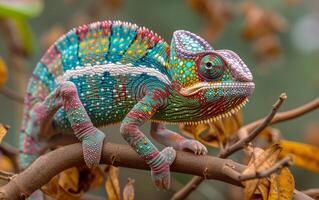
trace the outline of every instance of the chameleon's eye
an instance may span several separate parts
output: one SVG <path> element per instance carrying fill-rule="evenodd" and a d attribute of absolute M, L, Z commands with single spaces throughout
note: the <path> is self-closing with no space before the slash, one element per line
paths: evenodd
<path fill-rule="evenodd" d="M 199 64 L 198 69 L 199 73 L 205 81 L 216 81 L 222 78 L 224 71 L 225 65 L 222 59 L 217 55 L 212 55 L 211 54 L 203 56 Z"/>
<path fill-rule="evenodd" d="M 206 67 L 207 69 L 211 69 L 213 66 L 212 62 L 211 61 L 207 61 L 209 62 L 206 62 Z"/>

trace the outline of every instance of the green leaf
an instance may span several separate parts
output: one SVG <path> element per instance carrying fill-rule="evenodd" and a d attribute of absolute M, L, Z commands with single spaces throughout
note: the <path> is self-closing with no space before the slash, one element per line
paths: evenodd
<path fill-rule="evenodd" d="M 23 19 L 16 19 L 15 21 L 16 27 L 20 34 L 21 40 L 23 44 L 23 48 L 26 52 L 27 54 L 31 53 L 33 45 L 32 40 L 33 42 L 33 38 L 31 29 L 27 21 Z"/>
<path fill-rule="evenodd" d="M 43 2 L 40 0 L 0 0 L 0 17 L 22 18 L 31 18 L 37 16 L 42 12 L 43 8 Z"/>

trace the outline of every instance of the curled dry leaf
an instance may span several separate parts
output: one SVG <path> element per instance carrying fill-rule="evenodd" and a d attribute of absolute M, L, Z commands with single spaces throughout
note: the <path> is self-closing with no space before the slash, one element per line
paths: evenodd
<path fill-rule="evenodd" d="M 287 22 L 283 17 L 278 14 L 264 9 L 260 7 L 256 4 L 252 2 L 246 2 L 241 4 L 241 10 L 244 16 L 245 20 L 245 25 L 242 31 L 241 35 L 244 40 L 249 41 L 253 41 L 254 53 L 258 59 L 263 61 L 271 59 L 276 59 L 280 57 L 281 51 L 280 42 L 277 35 L 279 32 L 283 32 L 287 30 Z"/>
<path fill-rule="evenodd" d="M 251 174 L 256 172 L 260 172 L 269 168 L 273 165 L 274 165 L 278 158 L 281 148 L 277 143 L 266 150 L 265 151 L 259 148 L 254 148 L 254 152 L 253 152 L 249 163 L 243 174 Z M 244 181 L 243 180 L 243 184 L 245 187 L 245 199 L 247 200 L 251 199 L 254 195 L 261 195 L 262 199 L 267 199 L 265 194 L 268 194 L 269 183 L 267 179 L 266 178 L 263 178 L 259 179 L 255 179 Z"/>
<path fill-rule="evenodd" d="M 253 52 L 256 57 L 260 60 L 266 60 L 270 58 L 273 59 L 277 59 L 280 57 L 281 53 L 280 40 L 279 42 L 278 36 L 277 36 L 273 34 L 267 34 L 269 35 L 262 36 L 257 39 L 256 40 L 253 45 Z"/>
<path fill-rule="evenodd" d="M 78 190 L 79 171 L 74 167 L 60 173 L 60 174 L 52 178 L 49 183 L 48 183 L 41 188 L 42 191 L 49 196 L 55 199 L 60 200 L 64 199 L 67 200 L 74 200 L 79 198 L 84 194 L 82 190 Z"/>
<path fill-rule="evenodd" d="M 9 172 L 13 172 L 14 170 L 14 166 L 12 160 L 2 152 L 0 152 L 0 170 L 6 171 Z M 9 126 L 8 125 L 0 124 L 0 142 L 1 144 L 4 137 L 5 137 L 9 128 Z"/>
<path fill-rule="evenodd" d="M 301 143 L 290 141 L 285 140 L 281 140 L 281 142 L 280 143 L 283 149 L 280 155 L 281 157 L 285 157 L 289 154 L 293 155 L 294 160 L 294 164 L 298 167 L 306 169 L 315 172 L 319 173 L 319 148 L 316 147 L 308 144 Z"/>
<path fill-rule="evenodd" d="M 188 0 L 189 4 L 193 10 L 194 10 L 203 17 L 206 22 L 206 25 L 203 32 L 204 37 L 209 40 L 213 40 L 217 38 L 217 37 L 223 30 L 228 21 L 230 20 L 232 15 L 230 7 L 225 1 L 215 0 Z"/>
<path fill-rule="evenodd" d="M 0 170 L 8 172 L 13 172 L 14 170 L 14 166 L 11 159 L 7 156 L 1 152 L 0 153 Z"/>
<path fill-rule="evenodd" d="M 219 147 L 219 145 L 225 143 L 227 138 L 236 132 L 241 127 L 243 123 L 243 119 L 242 114 L 239 112 L 229 117 L 220 120 L 206 124 L 200 124 L 192 125 L 180 124 L 179 126 L 180 132 L 189 137 L 194 138 L 204 144 L 214 147 Z"/>
<path fill-rule="evenodd" d="M 135 196 L 134 189 L 134 184 L 135 180 L 130 178 L 129 177 L 123 191 L 123 200 L 134 200 Z"/>
<path fill-rule="evenodd" d="M 275 174 L 272 174 L 270 180 L 270 189 L 268 197 L 268 200 L 290 200 L 293 198 L 293 194 L 295 186 L 294 178 L 290 171 L 287 167 L 285 167 L 280 171 L 279 175 Z"/>
<path fill-rule="evenodd" d="M 8 78 L 8 72 L 7 67 L 3 59 L 0 56 L 0 88 L 5 84 Z"/>
<path fill-rule="evenodd" d="M 53 198 L 59 200 L 72 200 L 79 199 L 87 191 L 91 188 L 101 185 L 103 181 L 103 172 L 97 167 L 90 169 L 83 167 L 73 167 L 62 172 L 56 176 L 51 179 L 50 182 L 43 186 L 41 189 L 44 193 Z"/>
<path fill-rule="evenodd" d="M 9 126 L 8 125 L 0 124 L 0 142 L 1 144 L 4 137 L 5 137 L 9 128 Z"/>
<path fill-rule="evenodd" d="M 245 18 L 246 23 L 242 33 L 243 38 L 246 40 L 251 40 L 256 38 L 262 36 L 279 32 L 284 32 L 287 28 L 287 23 L 285 19 L 281 16 L 276 13 L 271 12 L 260 7 L 256 4 L 252 2 L 246 2 L 242 4 L 241 5 L 241 10 Z"/>
<path fill-rule="evenodd" d="M 118 178 L 119 174 L 119 168 L 112 166 L 110 166 L 108 172 L 108 177 L 106 182 L 105 187 L 108 197 L 109 200 L 120 200 L 120 187 Z"/>
<path fill-rule="evenodd" d="M 243 181 L 243 185 L 245 186 L 245 199 L 248 200 L 252 199 L 273 200 L 288 200 L 292 199 L 294 188 L 295 188 L 294 179 L 288 168 L 284 167 L 279 174 L 273 174 L 268 178 L 253 179 L 251 180 Z M 257 172 L 261 172 L 268 169 L 274 165 L 278 159 L 282 148 L 279 144 L 275 144 L 266 150 L 255 147 L 253 152 L 249 163 L 243 174 L 252 174 Z"/>

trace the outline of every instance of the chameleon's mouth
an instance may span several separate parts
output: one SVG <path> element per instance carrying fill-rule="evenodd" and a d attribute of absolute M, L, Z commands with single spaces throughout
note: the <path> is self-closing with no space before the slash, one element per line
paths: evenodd
<path fill-rule="evenodd" d="M 205 123 L 205 124 L 217 121 L 223 119 L 221 118 L 226 118 L 231 116 L 235 114 L 241 110 L 241 108 L 245 106 L 248 102 L 249 101 L 247 97 L 244 97 L 242 101 L 233 108 L 223 113 L 221 113 L 215 116 L 205 119 L 197 121 L 188 121 L 182 122 L 180 123 L 191 125 L 201 124 Z"/>
<path fill-rule="evenodd" d="M 222 91 L 223 92 L 227 92 L 228 95 L 232 95 L 236 96 L 237 95 L 242 96 L 246 96 L 246 97 L 252 94 L 256 85 L 252 82 L 227 82 L 217 83 L 201 82 L 193 85 L 187 88 L 182 88 L 180 91 L 181 94 L 185 96 L 190 96 L 195 94 L 201 91 L 205 91 L 209 89 L 218 89 Z M 224 95 L 220 92 L 218 96 L 222 96 Z"/>
<path fill-rule="evenodd" d="M 248 101 L 248 97 L 238 97 L 234 99 L 235 103 L 227 104 L 229 105 L 224 104 L 217 106 L 212 106 L 203 108 L 200 112 L 191 116 L 184 119 L 178 119 L 170 121 L 162 120 L 151 119 L 151 121 L 172 124 L 192 124 L 190 125 L 208 123 L 213 122 L 219 120 L 223 118 L 229 117 L 236 113 L 240 111 L 240 109 L 246 105 Z M 183 117 L 188 115 L 186 114 L 178 114 L 175 116 L 179 116 Z"/>

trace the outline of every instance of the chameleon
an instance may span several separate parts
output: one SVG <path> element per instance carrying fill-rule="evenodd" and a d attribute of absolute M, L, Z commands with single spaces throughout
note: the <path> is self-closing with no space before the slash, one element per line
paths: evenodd
<path fill-rule="evenodd" d="M 88 167 L 99 165 L 105 134 L 97 128 L 121 122 L 120 133 L 125 140 L 150 167 L 152 180 L 157 189 L 168 189 L 170 185 L 170 167 L 176 156 L 176 150 L 189 150 L 198 155 L 208 154 L 205 146 L 196 140 L 185 138 L 177 133 L 166 128 L 167 123 L 175 124 L 182 123 L 191 124 L 206 123 L 232 115 L 245 105 L 255 88 L 251 72 L 239 56 L 231 50 L 215 50 L 207 41 L 193 33 L 183 30 L 174 31 L 170 45 L 154 32 L 144 27 L 140 27 L 135 24 L 119 21 L 101 21 L 75 27 L 57 40 L 46 52 L 36 66 L 29 81 L 25 98 L 23 119 L 20 137 L 21 166 L 24 170 L 39 156 L 39 152 L 45 140 L 59 133 L 74 133 L 77 139 L 81 142 L 85 162 Z M 147 121 L 151 121 L 151 136 L 166 147 L 160 151 L 144 134 L 139 128 Z"/>

